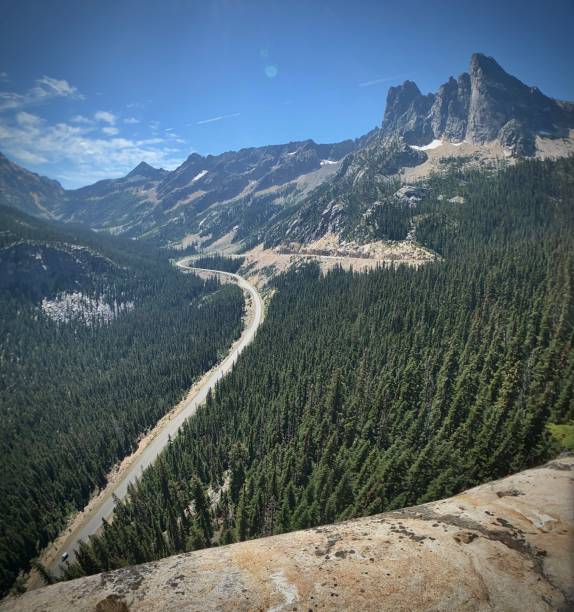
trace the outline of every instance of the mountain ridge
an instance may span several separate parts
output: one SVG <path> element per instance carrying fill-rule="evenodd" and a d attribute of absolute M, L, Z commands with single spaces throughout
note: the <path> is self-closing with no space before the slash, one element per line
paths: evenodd
<path fill-rule="evenodd" d="M 25 212 L 49 219 L 55 217 L 51 209 L 63 199 L 65 191 L 59 182 L 29 171 L 10 160 L 0 152 L 0 203 L 8 205 Z"/>
<path fill-rule="evenodd" d="M 208 249 L 222 241 L 236 250 L 244 250 L 263 242 L 314 241 L 332 230 L 339 233 L 343 225 L 337 219 L 346 211 L 359 183 L 363 183 L 367 199 L 360 206 L 364 213 L 388 200 L 384 183 L 405 173 L 405 169 L 425 166 L 433 148 L 432 157 L 485 153 L 487 159 L 498 156 L 508 160 L 564 153 L 547 153 L 538 148 L 542 141 L 551 152 L 556 141 L 568 143 L 565 152 L 574 151 L 574 103 L 553 99 L 506 72 L 492 57 L 476 52 L 471 58 L 468 72 L 448 79 L 435 93 L 423 94 L 411 79 L 389 89 L 382 124 L 360 138 L 329 144 L 318 144 L 311 140 L 243 149 L 205 156 L 193 152 L 175 171 L 158 170 L 143 161 L 124 177 L 104 180 L 75 190 L 64 190 L 60 184 L 30 172 L 0 156 L 0 195 L 7 204 L 39 216 L 85 224 L 97 230 L 155 242 L 159 245 Z M 347 228 L 360 242 L 377 236 L 377 230 L 354 217 L 355 228 Z M 304 227 L 305 219 L 324 217 L 322 221 Z M 457 152 L 452 146 L 465 145 Z"/>

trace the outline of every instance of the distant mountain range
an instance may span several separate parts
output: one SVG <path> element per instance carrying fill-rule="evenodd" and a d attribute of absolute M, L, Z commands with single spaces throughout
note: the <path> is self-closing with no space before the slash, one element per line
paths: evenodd
<path fill-rule="evenodd" d="M 402 195 L 395 179 L 406 169 L 424 165 L 432 157 L 460 156 L 478 160 L 476 152 L 487 146 L 496 146 L 500 155 L 513 158 L 546 154 L 541 144 L 560 142 L 569 146 L 553 149 L 555 156 L 573 151 L 574 104 L 548 98 L 538 88 L 528 86 L 504 71 L 494 59 L 481 54 L 472 55 L 469 72 L 450 79 L 434 94 L 423 95 L 412 80 L 389 90 L 382 126 L 360 138 L 333 144 L 317 144 L 311 140 L 247 149 L 214 156 L 193 154 L 173 172 L 156 169 L 143 162 L 124 178 L 104 180 L 77 190 L 64 190 L 59 183 L 25 170 L 0 154 L 0 202 L 37 216 L 85 224 L 95 229 L 179 247 L 195 245 L 202 249 L 234 244 L 236 248 L 248 248 L 264 241 L 268 243 L 306 243 L 330 234 L 359 241 L 390 238 L 373 220 L 381 207 L 400 204 Z"/>

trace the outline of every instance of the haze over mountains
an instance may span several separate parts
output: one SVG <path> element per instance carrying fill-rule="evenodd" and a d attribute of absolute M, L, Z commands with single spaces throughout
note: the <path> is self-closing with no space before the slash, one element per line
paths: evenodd
<path fill-rule="evenodd" d="M 41 217 L 86 224 L 93 228 L 132 238 L 150 239 L 161 245 L 207 247 L 219 241 L 236 243 L 236 248 L 246 248 L 265 241 L 269 244 L 310 242 L 331 233 L 358 241 L 405 238 L 382 231 L 375 221 L 378 209 L 401 203 L 388 179 L 405 169 L 424 165 L 432 151 L 443 146 L 441 156 L 476 155 L 477 149 L 489 145 L 497 146 L 499 155 L 512 157 L 545 155 L 545 145 L 561 142 L 569 153 L 572 140 L 570 131 L 574 126 L 574 104 L 549 98 L 537 88 L 528 86 L 504 71 L 494 59 L 478 53 L 472 56 L 468 73 L 450 79 L 434 94 L 423 95 L 412 80 L 389 90 L 382 126 L 359 138 L 334 144 L 317 144 L 310 140 L 204 156 L 192 153 L 180 167 L 170 172 L 141 163 L 124 178 L 105 180 L 77 190 L 65 190 L 56 182 L 27 171 L 0 155 L 0 193 L 5 203 Z M 361 192 L 361 203 L 352 203 Z"/>

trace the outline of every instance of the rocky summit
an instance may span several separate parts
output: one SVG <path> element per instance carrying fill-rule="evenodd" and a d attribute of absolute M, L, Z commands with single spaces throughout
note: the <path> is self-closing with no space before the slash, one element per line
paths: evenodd
<path fill-rule="evenodd" d="M 574 125 L 574 106 L 570 103 L 555 100 L 545 95 L 536 87 L 531 87 L 505 72 L 493 58 L 477 53 L 472 56 L 468 73 L 463 73 L 456 80 L 452 77 L 440 87 L 437 93 L 424 95 L 411 80 L 398 87 L 392 87 L 389 92 L 382 127 L 382 134 L 385 138 L 400 136 L 409 144 L 424 146 L 437 139 L 455 142 L 466 141 L 477 144 L 496 141 L 516 155 L 529 156 L 535 154 L 535 138 L 537 134 L 548 136 L 565 136 Z"/>

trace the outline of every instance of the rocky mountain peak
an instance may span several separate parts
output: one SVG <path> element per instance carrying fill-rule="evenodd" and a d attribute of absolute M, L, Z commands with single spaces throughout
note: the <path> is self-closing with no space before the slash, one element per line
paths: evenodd
<path fill-rule="evenodd" d="M 432 134 L 430 126 L 424 121 L 434 101 L 434 94 L 423 95 L 413 81 L 407 80 L 402 85 L 389 88 L 386 107 L 382 127 L 382 138 L 396 136 L 398 131 L 407 144 L 422 144 L 426 141 L 432 140 Z"/>
<path fill-rule="evenodd" d="M 127 176 L 127 178 L 142 177 L 152 179 L 158 179 L 162 178 L 166 171 L 162 169 L 158 169 L 153 167 L 149 164 L 142 160 Z"/>
<path fill-rule="evenodd" d="M 480 72 L 490 75 L 494 77 L 496 76 L 504 78 L 509 76 L 496 61 L 493 57 L 480 53 L 473 53 L 471 57 L 469 68 L 469 74 L 474 75 Z"/>
<path fill-rule="evenodd" d="M 203 160 L 205 158 L 199 154 L 195 152 L 189 155 L 184 163 L 191 163 Z"/>
<path fill-rule="evenodd" d="M 390 88 L 388 94 L 388 98 L 391 102 L 394 99 L 399 102 L 407 103 L 423 95 L 415 82 L 410 80 L 405 80 L 402 85 Z"/>
<path fill-rule="evenodd" d="M 448 81 L 439 88 L 434 102 L 429 114 L 429 119 L 431 126 L 433 137 L 438 134 L 447 139 L 456 142 L 464 140 L 466 134 L 467 118 L 471 92 L 471 82 L 468 73 L 462 73 L 457 80 L 451 76 Z"/>
<path fill-rule="evenodd" d="M 476 52 L 471 59 L 468 73 L 463 73 L 456 80 L 452 76 L 439 89 L 437 94 L 423 95 L 413 81 L 406 81 L 403 85 L 389 89 L 385 114 L 381 131 L 383 138 L 402 137 L 408 145 L 425 145 L 436 139 L 458 142 L 463 140 L 479 144 L 497 141 L 515 155 L 533 155 L 535 151 L 535 136 L 540 133 L 553 136 L 566 136 L 570 128 L 574 127 L 574 111 L 571 104 L 560 102 L 546 96 L 538 88 L 526 85 L 503 69 L 494 58 Z"/>

